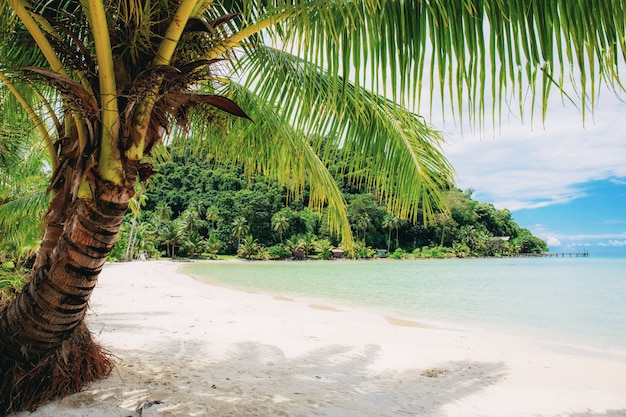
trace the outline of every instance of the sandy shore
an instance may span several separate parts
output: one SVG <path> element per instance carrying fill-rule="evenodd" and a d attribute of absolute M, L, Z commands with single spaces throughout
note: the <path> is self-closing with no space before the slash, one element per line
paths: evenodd
<path fill-rule="evenodd" d="M 390 317 L 349 307 L 325 305 L 318 302 L 237 291 L 204 284 L 177 272 L 180 264 L 164 261 L 106 265 L 92 299 L 88 323 L 103 345 L 116 355 L 116 368 L 111 377 L 92 385 L 88 390 L 29 413 L 15 414 L 20 417 L 85 416 L 119 417 L 137 415 L 135 408 L 146 399 L 162 403 L 143 410 L 144 416 L 334 416 L 338 417 L 433 416 L 465 417 L 552 416 L 626 416 L 626 354 L 606 354 L 560 349 L 514 336 L 426 327 L 400 317 Z"/>

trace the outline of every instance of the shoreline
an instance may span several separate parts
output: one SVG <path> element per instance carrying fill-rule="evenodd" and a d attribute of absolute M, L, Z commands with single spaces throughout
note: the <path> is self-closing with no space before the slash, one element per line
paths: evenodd
<path fill-rule="evenodd" d="M 30 413 L 16 413 L 14 417 L 91 416 L 128 417 L 142 401 L 157 400 L 163 402 L 145 410 L 142 417 L 226 415 L 259 416 L 291 415 L 298 416 L 398 416 L 501 417 L 527 415 L 546 417 L 576 416 L 609 417 L 626 415 L 626 359 L 600 356 L 551 349 L 522 337 L 434 327 L 398 317 L 382 315 L 359 308 L 234 289 L 201 282 L 180 272 L 180 262 L 153 261 L 106 265 L 91 301 L 88 323 L 97 340 L 114 355 L 116 368 L 108 379 L 97 382 L 84 391 Z"/>
<path fill-rule="evenodd" d="M 572 327 L 565 330 L 554 327 L 536 327 L 532 323 L 495 320 L 484 317 L 466 318 L 462 312 L 444 317 L 425 314 L 415 309 L 374 303 L 370 300 L 364 303 L 361 299 L 346 298 L 345 294 L 338 296 L 313 294 L 295 284 L 296 289 L 287 290 L 286 287 L 266 287 L 253 284 L 247 285 L 238 280 L 231 282 L 227 277 L 224 282 L 220 277 L 229 269 L 220 269 L 221 273 L 214 276 L 192 268 L 196 265 L 227 264 L 246 266 L 233 272 L 233 276 L 240 276 L 254 267 L 257 262 L 261 268 L 270 264 L 283 261 L 263 261 L 235 259 L 225 260 L 200 260 L 185 262 L 179 271 L 207 285 L 214 285 L 239 291 L 252 292 L 269 295 L 279 295 L 305 302 L 329 304 L 361 309 L 383 316 L 393 316 L 397 319 L 418 322 L 433 328 L 508 335 L 524 338 L 532 342 L 547 346 L 552 350 L 575 351 L 589 355 L 600 356 L 604 355 L 626 360 L 626 339 L 599 337 L 604 336 L 577 332 Z M 375 259 L 373 260 L 341 260 L 337 265 L 346 266 L 348 261 L 355 264 L 384 263 L 395 261 L 391 259 Z M 317 264 L 332 264 L 338 260 L 311 260 Z M 442 259 L 441 261 L 458 262 L 461 266 L 467 259 Z M 471 260 L 506 260 L 511 258 L 497 258 L 472 258 Z M 427 259 L 410 259 L 401 261 L 408 262 L 413 261 L 417 263 L 431 261 Z M 287 260 L 283 265 L 297 265 L 304 261 L 295 261 Z M 260 278 L 253 274 L 254 279 Z M 440 261 L 434 258 L 433 262 Z M 307 279 L 311 278 L 309 273 Z"/>

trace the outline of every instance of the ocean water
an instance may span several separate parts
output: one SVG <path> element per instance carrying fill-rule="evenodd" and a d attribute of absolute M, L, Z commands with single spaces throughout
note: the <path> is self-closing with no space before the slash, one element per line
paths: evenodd
<path fill-rule="evenodd" d="M 626 351 L 626 258 L 590 258 L 503 258 L 483 259 L 332 261 L 268 262 L 207 262 L 187 265 L 182 271 L 197 278 L 214 284 L 293 297 L 313 298 L 334 305 L 346 305 L 370 308 L 385 314 L 442 326 L 500 331 L 554 343 L 604 350 Z"/>

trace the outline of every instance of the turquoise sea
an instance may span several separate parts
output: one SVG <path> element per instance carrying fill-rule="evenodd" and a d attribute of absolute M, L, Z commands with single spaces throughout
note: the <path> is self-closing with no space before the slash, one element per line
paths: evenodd
<path fill-rule="evenodd" d="M 339 307 L 343 305 L 365 307 L 389 315 L 445 327 L 469 328 L 515 334 L 563 345 L 622 352 L 626 351 L 626 258 L 590 258 L 513 258 L 425 260 L 314 261 L 256 262 L 224 262 L 216 261 L 190 264 L 182 271 L 199 279 L 215 284 L 297 298 L 315 299 Z"/>

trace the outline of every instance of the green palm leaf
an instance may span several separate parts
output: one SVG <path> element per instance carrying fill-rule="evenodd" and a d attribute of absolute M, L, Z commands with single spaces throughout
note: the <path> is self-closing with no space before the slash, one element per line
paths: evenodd
<path fill-rule="evenodd" d="M 619 77 L 619 68 L 626 58 L 626 4 L 621 0 L 591 1 L 550 0 L 538 2 L 530 0 L 518 1 L 485 0 L 457 1 L 434 0 L 430 1 L 372 0 L 350 2 L 338 1 L 290 1 L 292 14 L 280 25 L 267 27 L 268 38 L 276 37 L 307 61 L 323 66 L 333 79 L 339 76 L 356 84 L 372 87 L 373 91 L 393 98 L 397 101 L 418 107 L 423 93 L 449 101 L 459 117 L 468 111 L 470 119 L 481 121 L 489 102 L 494 116 L 514 98 L 521 109 L 526 95 L 539 99 L 543 114 L 546 110 L 551 84 L 561 89 L 571 82 L 578 91 L 583 116 L 587 105 L 594 106 L 599 84 L 605 83 L 614 88 L 623 90 Z M 346 83 L 337 82 L 332 88 L 343 89 Z M 245 10 L 257 8 L 250 6 L 253 2 L 243 2 Z M 262 9 L 270 15 L 274 9 Z"/>
<path fill-rule="evenodd" d="M 285 124 L 290 123 L 299 131 L 304 132 L 307 137 L 318 138 L 313 145 L 324 159 L 331 157 L 328 150 L 342 148 L 343 157 L 349 169 L 348 175 L 364 175 L 367 187 L 378 190 L 379 198 L 387 202 L 390 210 L 405 218 L 416 219 L 420 203 L 425 207 L 427 216 L 432 215 L 431 206 L 445 207 L 438 194 L 453 182 L 453 169 L 446 163 L 440 147 L 443 140 L 441 134 L 427 125 L 423 120 L 397 104 L 352 83 L 344 81 L 342 77 L 331 77 L 326 71 L 302 59 L 275 49 L 264 47 L 257 47 L 254 54 L 247 54 L 242 63 L 242 70 L 248 85 L 258 98 L 270 103 L 285 103 L 277 107 L 280 116 Z M 336 79 L 344 86 L 341 92 L 334 90 L 333 83 Z"/>
<path fill-rule="evenodd" d="M 18 232 L 21 224 L 29 221 L 39 225 L 40 232 L 43 225 L 42 219 L 47 209 L 49 201 L 47 193 L 43 190 L 39 190 L 16 197 L 10 201 L 0 205 L 0 229 L 3 233 L 5 237 L 14 234 Z"/>
<path fill-rule="evenodd" d="M 327 206 L 329 213 L 329 224 L 331 231 L 342 236 L 348 245 L 352 241 L 343 197 L 336 183 L 319 157 L 301 132 L 296 131 L 280 117 L 277 108 L 263 101 L 242 86 L 232 83 L 229 87 L 229 92 L 233 100 L 241 105 L 255 122 L 251 123 L 246 120 L 230 120 L 226 126 L 220 123 L 204 124 L 199 113 L 200 120 L 191 121 L 191 135 L 185 135 L 181 132 L 173 138 L 172 146 L 182 149 L 186 148 L 199 149 L 218 161 L 226 161 L 244 165 L 248 172 L 260 172 L 291 190 L 293 198 L 299 198 L 306 186 L 310 184 L 309 202 L 312 207 L 319 210 Z"/>

